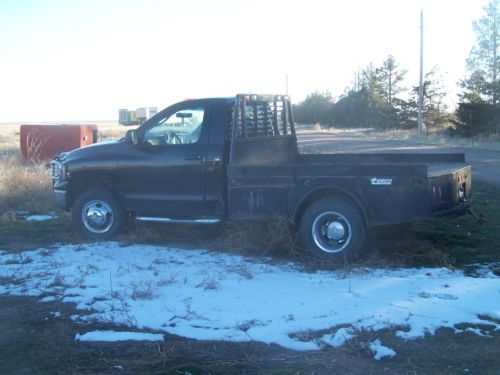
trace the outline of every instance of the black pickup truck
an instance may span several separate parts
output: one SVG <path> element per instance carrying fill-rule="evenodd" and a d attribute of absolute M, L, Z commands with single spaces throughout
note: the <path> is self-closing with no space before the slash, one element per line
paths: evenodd
<path fill-rule="evenodd" d="M 375 226 L 408 222 L 435 216 L 460 213 L 468 207 L 467 200 L 471 193 L 471 167 L 465 163 L 464 154 L 399 153 L 345 154 L 299 154 L 290 100 L 287 96 L 242 94 L 230 98 L 214 98 L 184 101 L 166 108 L 136 129 L 129 130 L 123 139 L 89 146 L 61 155 L 52 161 L 55 200 L 66 209 L 71 209 L 74 226 L 86 235 L 95 238 L 106 238 L 119 232 L 131 218 L 140 221 L 207 224 L 230 220 L 267 220 L 284 217 L 298 230 L 299 238 L 306 249 L 331 257 L 356 256 L 363 248 L 368 229 Z"/>

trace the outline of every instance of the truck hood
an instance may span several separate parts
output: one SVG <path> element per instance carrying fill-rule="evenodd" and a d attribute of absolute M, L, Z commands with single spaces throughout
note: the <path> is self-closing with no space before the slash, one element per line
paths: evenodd
<path fill-rule="evenodd" d="M 117 169 L 117 160 L 121 158 L 127 151 L 128 145 L 121 140 L 116 140 L 114 141 L 104 142 L 91 145 L 77 149 L 62 155 L 59 158 L 60 162 L 67 167 L 70 174 L 86 173 L 90 173 L 94 171 L 109 171 Z"/>
<path fill-rule="evenodd" d="M 102 159 L 113 160 L 117 160 L 117 155 L 122 153 L 124 144 L 121 140 L 114 140 L 105 142 L 97 143 L 87 146 L 80 148 L 74 150 L 60 155 L 60 160 L 65 164 L 70 164 L 77 161 Z"/>

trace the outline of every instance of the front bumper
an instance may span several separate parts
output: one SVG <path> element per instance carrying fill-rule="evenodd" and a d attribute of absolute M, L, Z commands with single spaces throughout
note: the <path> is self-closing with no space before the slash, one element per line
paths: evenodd
<path fill-rule="evenodd" d="M 54 201 L 58 207 L 64 210 L 66 210 L 68 209 L 67 204 L 67 192 L 64 190 L 62 190 L 54 189 L 53 192 Z"/>
<path fill-rule="evenodd" d="M 53 183 L 53 198 L 58 207 L 62 209 L 63 210 L 69 210 L 68 199 L 69 193 L 68 195 L 69 184 L 67 180 L 54 180 Z"/>

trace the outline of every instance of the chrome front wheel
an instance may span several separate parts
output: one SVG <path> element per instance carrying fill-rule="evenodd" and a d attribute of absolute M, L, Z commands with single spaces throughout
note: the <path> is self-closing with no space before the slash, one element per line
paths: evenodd
<path fill-rule="evenodd" d="M 96 234 L 101 234 L 109 231 L 112 226 L 114 222 L 114 215 L 112 207 L 106 202 L 101 200 L 92 200 L 87 202 L 83 208 L 81 213 L 82 217 L 82 222 L 86 229 L 90 232 Z"/>
<path fill-rule="evenodd" d="M 108 190 L 94 188 L 96 189 L 90 189 L 80 194 L 76 199 L 72 208 L 72 218 L 74 227 L 84 235 L 96 239 L 106 239 L 121 231 L 127 220 L 127 212 L 122 206 L 117 196 Z"/>

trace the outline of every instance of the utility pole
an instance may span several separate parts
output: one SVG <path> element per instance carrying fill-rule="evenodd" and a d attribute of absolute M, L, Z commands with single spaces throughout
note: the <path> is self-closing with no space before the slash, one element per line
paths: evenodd
<path fill-rule="evenodd" d="M 420 14 L 420 68 L 419 89 L 418 112 L 418 127 L 417 132 L 419 138 L 422 134 L 422 122 L 423 100 L 423 12 L 421 9 Z"/>
<path fill-rule="evenodd" d="M 360 89 L 360 70 L 359 65 L 358 63 L 357 69 L 354 73 L 354 91 L 358 92 Z"/>
<path fill-rule="evenodd" d="M 288 73 L 286 73 L 285 76 L 286 94 L 288 97 L 288 91 L 289 93 L 288 86 Z"/>

